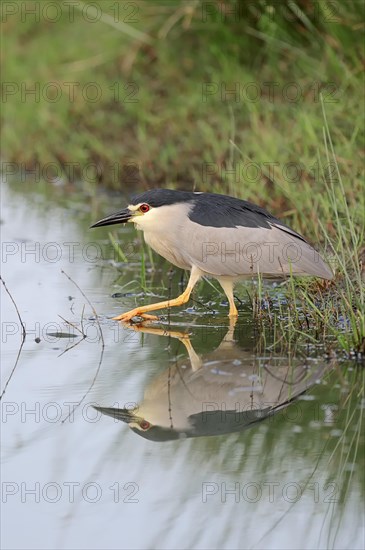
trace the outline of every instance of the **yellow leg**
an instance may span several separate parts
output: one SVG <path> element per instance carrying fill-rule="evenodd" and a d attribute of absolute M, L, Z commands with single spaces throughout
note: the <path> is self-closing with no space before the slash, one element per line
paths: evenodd
<path fill-rule="evenodd" d="M 112 319 L 126 322 L 137 316 L 146 319 L 158 319 L 158 316 L 146 315 L 146 312 L 152 311 L 160 309 L 178 306 L 182 305 L 189 300 L 192 288 L 187 287 L 185 291 L 181 295 L 174 299 L 138 307 L 131 310 L 118 316 Z"/>
<path fill-rule="evenodd" d="M 235 318 L 238 317 L 238 311 L 236 307 L 233 298 L 231 301 L 230 299 L 230 304 L 229 317 Z"/>
<path fill-rule="evenodd" d="M 237 317 L 238 315 L 238 311 L 234 302 L 233 289 L 233 282 L 229 280 L 225 279 L 218 279 L 220 284 L 222 287 L 228 299 L 230 308 L 229 311 L 229 317 Z"/>
<path fill-rule="evenodd" d="M 189 334 L 177 331 L 170 331 L 165 329 L 154 327 L 144 326 L 143 323 L 137 324 L 133 324 L 128 327 L 136 332 L 140 332 L 144 333 L 157 335 L 162 336 L 168 336 L 172 338 L 178 338 L 185 347 L 188 353 L 191 365 L 192 370 L 194 371 L 198 370 L 201 366 L 202 362 L 199 356 L 195 351 L 190 341 Z"/>
<path fill-rule="evenodd" d="M 172 338 L 178 338 L 185 347 L 188 353 L 191 366 L 192 370 L 195 371 L 199 369 L 202 365 L 202 362 L 199 356 L 195 351 L 190 341 L 189 334 L 177 331 L 171 331 L 161 328 L 145 326 L 144 327 L 143 323 L 138 324 L 134 323 L 129 325 L 129 329 L 139 332 L 156 335 L 163 336 L 168 336 Z"/>
<path fill-rule="evenodd" d="M 138 307 L 131 310 L 118 316 L 112 319 L 124 322 L 131 321 L 135 316 L 141 317 L 145 319 L 151 319 L 155 320 L 159 317 L 145 314 L 148 312 L 160 309 L 178 306 L 180 306 L 188 302 L 192 291 L 196 283 L 200 279 L 200 274 L 197 270 L 193 268 L 190 277 L 187 288 L 185 290 L 181 295 L 174 299 L 164 301 L 153 304 Z"/>

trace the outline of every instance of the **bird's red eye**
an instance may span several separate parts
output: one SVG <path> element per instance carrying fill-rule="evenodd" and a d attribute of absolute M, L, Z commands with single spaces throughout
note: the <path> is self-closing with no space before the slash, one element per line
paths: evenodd
<path fill-rule="evenodd" d="M 145 213 L 149 211 L 150 210 L 150 206 L 147 204 L 146 203 L 142 204 L 139 208 L 139 210 L 143 213 Z"/>
<path fill-rule="evenodd" d="M 141 420 L 140 426 L 142 430 L 146 430 L 150 428 L 150 423 L 148 421 L 144 420 L 142 422 Z"/>

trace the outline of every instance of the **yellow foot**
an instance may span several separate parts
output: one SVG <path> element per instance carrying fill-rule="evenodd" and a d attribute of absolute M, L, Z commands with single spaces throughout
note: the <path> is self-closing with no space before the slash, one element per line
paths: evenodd
<path fill-rule="evenodd" d="M 160 319 L 157 316 L 144 313 L 140 309 L 136 308 L 132 310 L 131 310 L 113 318 L 113 320 L 115 320 L 123 322 L 132 322 L 133 317 L 141 317 L 145 320 L 156 320 Z"/>
<path fill-rule="evenodd" d="M 153 327 L 149 325 L 145 325 L 143 321 L 139 323 L 138 322 L 129 325 L 128 328 L 136 332 L 139 332 L 161 336 L 167 336 L 181 340 L 189 340 L 189 334 L 178 331 L 172 331 L 162 328 L 154 326 Z"/>

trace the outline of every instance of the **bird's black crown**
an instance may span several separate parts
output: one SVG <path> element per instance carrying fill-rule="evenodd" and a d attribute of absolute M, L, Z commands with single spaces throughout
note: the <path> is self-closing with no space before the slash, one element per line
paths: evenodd
<path fill-rule="evenodd" d="M 191 202 L 198 195 L 192 192 L 181 191 L 165 189 L 153 189 L 138 195 L 133 196 L 131 202 L 132 205 L 136 205 L 142 203 L 146 203 L 153 207 L 158 207 L 166 205 L 170 205 L 183 202 Z"/>

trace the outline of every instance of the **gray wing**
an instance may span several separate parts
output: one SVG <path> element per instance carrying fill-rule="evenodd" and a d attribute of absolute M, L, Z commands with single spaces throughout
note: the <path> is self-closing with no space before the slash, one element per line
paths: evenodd
<path fill-rule="evenodd" d="M 310 275 L 332 280 L 333 275 L 331 271 L 315 249 L 300 236 L 290 229 L 274 220 L 265 227 L 218 227 L 204 226 L 187 219 L 182 237 L 184 241 L 184 255 L 187 262 L 198 267 L 207 274 L 215 276 L 232 276 L 243 277 L 260 273 L 264 276 L 285 276 L 291 273 L 295 275 Z"/>

